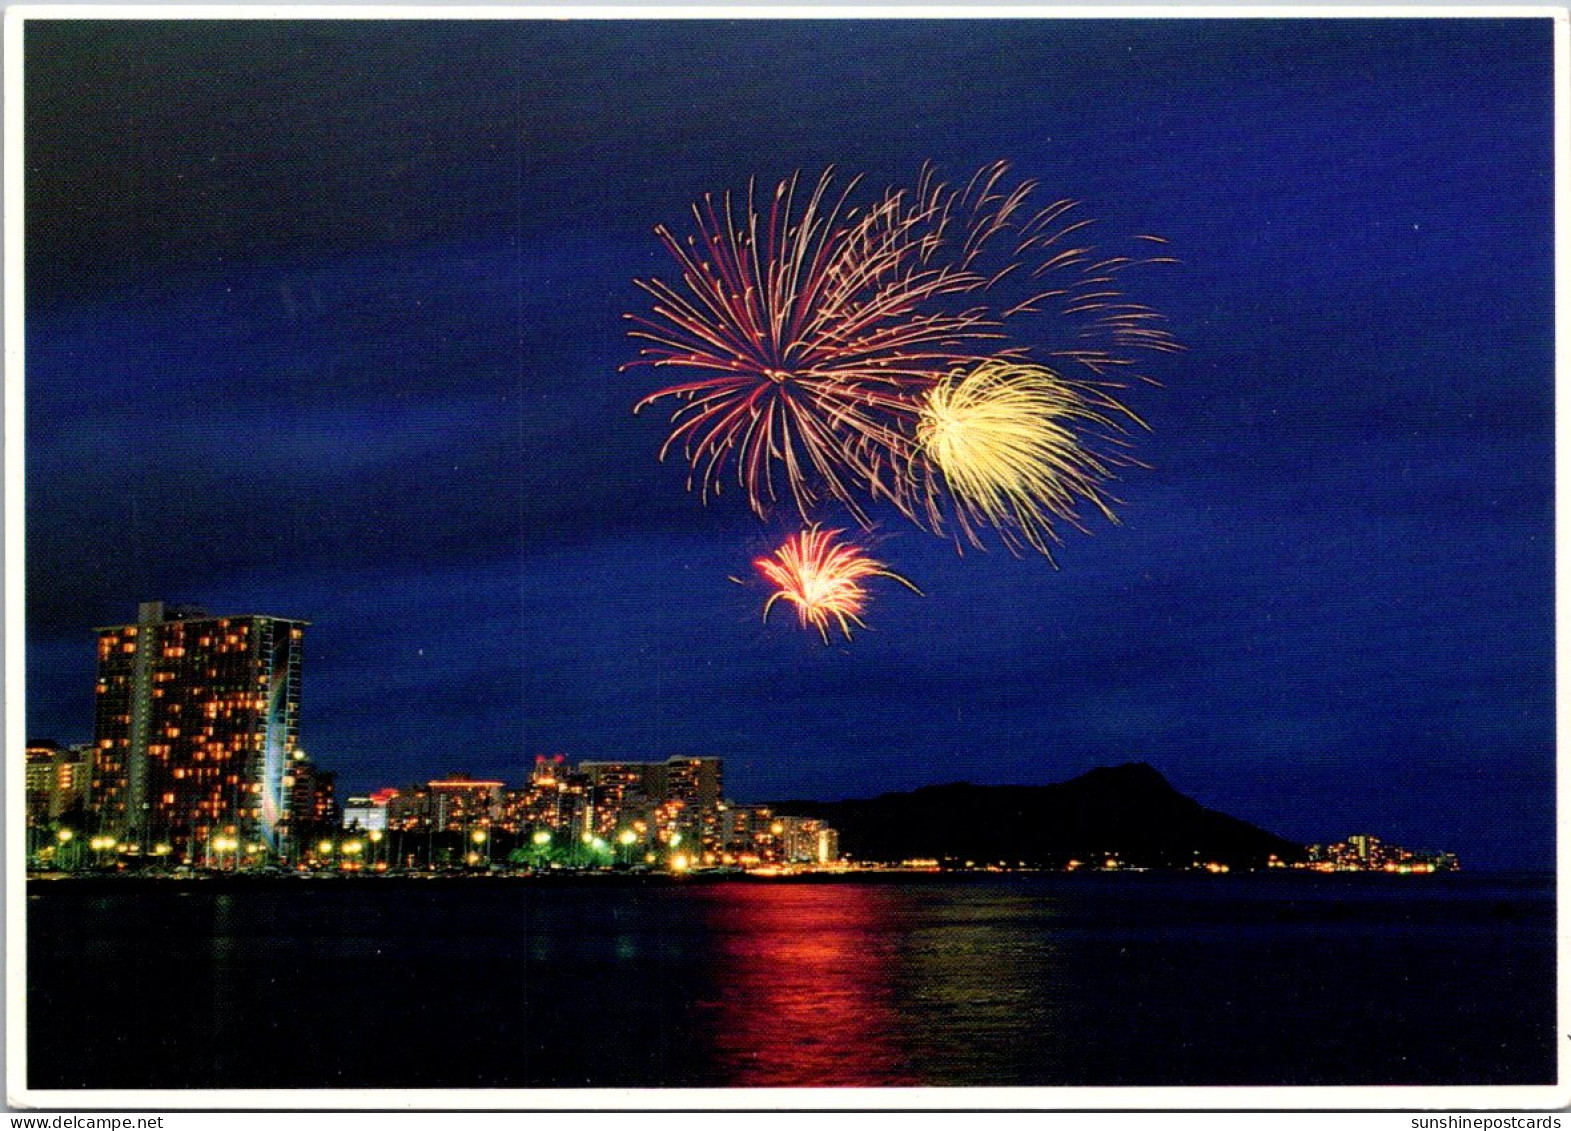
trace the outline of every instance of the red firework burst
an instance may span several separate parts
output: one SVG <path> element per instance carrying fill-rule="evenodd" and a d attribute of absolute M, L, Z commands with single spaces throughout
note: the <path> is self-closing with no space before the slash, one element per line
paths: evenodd
<path fill-rule="evenodd" d="M 834 621 L 849 640 L 851 624 L 867 627 L 861 617 L 869 597 L 863 581 L 874 576 L 889 577 L 920 594 L 915 585 L 866 555 L 862 549 L 851 542 L 836 542 L 841 530 L 823 531 L 816 524 L 792 536 L 771 556 L 756 559 L 753 566 L 777 588 L 765 604 L 763 615 L 765 621 L 776 602 L 783 600 L 795 606 L 801 627 L 815 627 L 827 645 L 829 624 Z"/>
<path fill-rule="evenodd" d="M 978 352 L 967 343 L 997 335 L 984 309 L 943 310 L 937 300 L 980 290 L 988 280 L 961 265 L 934 260 L 946 221 L 923 202 L 895 193 L 861 215 L 846 206 L 851 186 L 834 196 L 827 171 L 798 212 L 796 177 L 779 184 L 765 214 L 756 205 L 751 187 L 740 219 L 728 194 L 718 203 L 710 196 L 693 210 L 698 235 L 681 242 L 663 226 L 656 231 L 681 268 L 681 290 L 658 280 L 638 282 L 655 300 L 652 317 L 635 317 L 633 336 L 653 344 L 641 351 L 641 363 L 703 371 L 711 375 L 661 389 L 640 401 L 639 408 L 666 398 L 682 399 L 661 456 L 680 446 L 704 494 L 718 493 L 729 463 L 754 510 L 762 516 L 777 498 L 776 464 L 804 518 L 821 490 L 862 515 L 854 489 L 875 491 L 890 449 L 902 450 L 914 396 L 941 372 Z"/>

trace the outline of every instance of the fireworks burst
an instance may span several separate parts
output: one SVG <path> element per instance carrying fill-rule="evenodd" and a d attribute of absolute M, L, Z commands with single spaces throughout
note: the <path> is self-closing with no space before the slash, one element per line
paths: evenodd
<path fill-rule="evenodd" d="M 851 635 L 851 624 L 866 628 L 861 618 L 869 595 L 862 581 L 880 576 L 894 579 L 920 595 L 920 591 L 914 584 L 867 556 L 861 548 L 850 542 L 835 542 L 842 530 L 823 531 L 815 524 L 790 537 L 772 556 L 757 558 L 753 565 L 776 589 L 764 606 L 763 617 L 765 621 L 776 602 L 783 600 L 795 606 L 800 626 L 816 628 L 827 645 L 830 622 L 835 622 L 848 640 Z"/>
<path fill-rule="evenodd" d="M 1120 418 L 1140 423 L 1125 407 L 1096 389 L 1070 382 L 1044 367 L 1007 360 L 989 360 L 968 373 L 955 372 L 927 393 L 923 401 L 916 434 L 923 456 L 938 469 L 951 497 L 955 524 L 974 545 L 981 525 L 994 528 L 1012 549 L 1024 543 L 1051 557 L 1048 543 L 1058 541 L 1054 520 L 1080 526 L 1076 506 L 1083 499 L 1116 522 L 1101 486 L 1111 477 L 1109 465 L 1114 459 L 1096 455 L 1076 430 L 1093 429 L 1104 435 L 1121 431 Z M 922 518 L 936 531 L 944 528 L 943 496 L 929 474 Z"/>
<path fill-rule="evenodd" d="M 777 498 L 777 471 L 804 519 L 821 494 L 839 501 L 865 522 L 860 493 L 877 494 L 895 455 L 907 451 L 917 396 L 949 368 L 976 356 L 982 340 L 998 337 L 996 322 L 980 304 L 948 309 L 942 299 L 978 293 L 991 280 L 968 265 L 975 252 L 939 257 L 950 230 L 959 224 L 941 190 L 890 194 L 864 214 L 846 206 L 852 184 L 836 196 L 827 171 L 799 211 L 797 178 L 780 183 L 765 214 L 750 189 L 740 216 L 728 193 L 719 205 L 709 196 L 693 210 L 698 235 L 680 243 L 664 226 L 656 232 L 681 268 L 681 289 L 657 280 L 637 282 L 655 301 L 652 318 L 634 317 L 633 336 L 653 344 L 641 351 L 641 363 L 702 371 L 711 375 L 661 389 L 640 401 L 638 409 L 670 397 L 681 400 L 661 456 L 680 446 L 705 497 L 718 493 L 729 466 L 760 517 Z"/>
<path fill-rule="evenodd" d="M 1107 255 L 1088 242 L 1073 200 L 1036 205 L 1032 180 L 1009 187 L 1006 164 L 998 161 L 953 188 L 927 166 L 913 190 L 891 190 L 865 211 L 849 204 L 856 180 L 839 189 L 827 170 L 810 191 L 790 177 L 762 201 L 751 185 L 744 198 L 705 196 L 693 209 L 694 233 L 681 240 L 663 225 L 655 230 L 680 271 L 679 281 L 637 280 L 654 304 L 647 316 L 629 315 L 642 346 L 637 364 L 688 371 L 688 379 L 651 392 L 636 407 L 675 402 L 661 458 L 679 450 L 690 469 L 688 485 L 706 500 L 734 480 L 760 518 L 787 497 L 807 524 L 819 503 L 837 502 L 866 527 L 869 503 L 882 498 L 920 527 L 980 546 L 982 533 L 992 529 L 1012 551 L 1030 547 L 1048 555 L 1060 524 L 1080 526 L 1075 507 L 1084 502 L 1112 518 L 1104 486 L 1123 459 L 1123 424 L 1139 421 L 1121 403 L 1124 388 L 1145 377 L 1134 368 L 1139 353 L 1179 349 L 1156 312 L 1123 299 L 1118 279 L 1131 266 L 1174 261 L 1164 253 Z"/>

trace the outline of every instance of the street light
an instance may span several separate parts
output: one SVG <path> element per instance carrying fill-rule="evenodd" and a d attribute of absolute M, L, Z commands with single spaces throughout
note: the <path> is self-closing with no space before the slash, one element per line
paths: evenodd
<path fill-rule="evenodd" d="M 118 843 L 115 837 L 106 835 L 92 838 L 89 842 L 90 847 L 94 850 L 97 855 L 96 864 L 101 868 L 104 863 L 104 853 L 116 848 Z"/>
<path fill-rule="evenodd" d="M 471 835 L 471 840 L 477 848 L 481 845 L 485 845 L 485 862 L 488 872 L 491 864 L 491 850 L 490 839 L 487 832 L 483 829 L 475 829 Z M 470 863 L 479 863 L 478 852 L 471 855 L 475 858 Z"/>
<path fill-rule="evenodd" d="M 636 833 L 631 829 L 623 829 L 616 838 L 620 848 L 617 854 L 619 863 L 625 865 L 629 862 L 632 847 L 638 839 Z"/>
<path fill-rule="evenodd" d="M 223 867 L 222 854 L 226 852 L 235 852 L 239 847 L 240 843 L 237 838 L 225 835 L 220 835 L 209 838 L 210 850 L 216 852 L 219 856 L 218 865 L 220 869 Z M 238 869 L 238 856 L 234 862 Z"/>
<path fill-rule="evenodd" d="M 549 847 L 552 842 L 552 833 L 544 829 L 538 829 L 530 836 L 530 842 L 533 847 L 530 857 L 533 867 L 537 870 L 542 869 L 547 862 L 549 854 Z"/>

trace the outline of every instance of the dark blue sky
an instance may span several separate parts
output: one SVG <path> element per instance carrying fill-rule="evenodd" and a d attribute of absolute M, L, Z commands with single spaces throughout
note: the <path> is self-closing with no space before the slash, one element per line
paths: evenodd
<path fill-rule="evenodd" d="M 683 23 L 29 23 L 26 28 L 28 732 L 70 741 L 91 737 L 93 625 L 130 619 L 138 600 L 159 597 L 310 619 L 301 738 L 353 790 L 459 769 L 519 780 L 536 752 L 595 758 L 722 754 L 733 797 L 852 796 L 943 781 L 1048 783 L 1103 763 L 1145 759 L 1191 796 L 1300 840 L 1366 831 L 1458 851 L 1479 866 L 1549 865 L 1554 839 L 1552 88 L 1551 21 L 1435 20 Z M 645 306 L 631 279 L 668 272 L 651 227 L 681 220 L 695 195 L 833 165 L 881 184 L 909 181 L 928 158 L 956 176 L 1000 157 L 1052 195 L 1079 198 L 1108 246 L 1147 231 L 1167 236 L 1182 264 L 1128 279 L 1134 296 L 1162 310 L 1189 350 L 1149 365 L 1164 385 L 1134 398 L 1152 428 L 1119 492 L 1122 524 L 1070 536 L 1058 562 L 966 553 L 892 518 L 871 535 L 879 555 L 925 590 L 878 589 L 867 632 L 828 648 L 783 615 L 760 625 L 761 591 L 728 582 L 792 528 L 685 494 L 683 468 L 655 464 L 663 420 L 629 410 L 660 378 L 616 368 L 633 354 L 621 315 Z"/>

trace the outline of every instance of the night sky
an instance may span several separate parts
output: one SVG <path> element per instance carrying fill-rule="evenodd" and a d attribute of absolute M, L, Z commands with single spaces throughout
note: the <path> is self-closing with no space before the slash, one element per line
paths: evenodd
<path fill-rule="evenodd" d="M 1302 841 L 1363 832 L 1461 853 L 1465 867 L 1550 866 L 1554 839 L 1552 77 L 1550 20 L 1382 21 L 141 23 L 29 22 L 26 36 L 28 733 L 70 742 L 92 737 L 93 625 L 128 622 L 145 598 L 308 619 L 301 741 L 352 792 L 457 770 L 521 781 L 537 752 L 590 758 L 721 755 L 735 799 L 863 796 L 939 782 L 1048 783 L 1099 765 L 1142 759 L 1198 800 Z M 877 585 L 867 631 L 828 647 L 784 614 L 761 624 L 762 589 L 731 583 L 794 528 L 792 512 L 758 521 L 732 493 L 706 508 L 685 489 L 685 467 L 655 462 L 665 416 L 630 408 L 672 374 L 617 369 L 636 352 L 621 315 L 648 307 L 632 278 L 672 274 L 651 228 L 681 221 L 695 196 L 832 165 L 878 186 L 911 181 L 928 158 L 956 177 L 1000 157 L 1053 196 L 1078 198 L 1105 246 L 1156 232 L 1182 262 L 1125 279 L 1189 348 L 1146 366 L 1161 383 L 1132 397 L 1151 429 L 1117 489 L 1121 522 L 1069 533 L 1058 559 L 966 552 L 883 513 L 867 541 L 926 594 Z"/>

